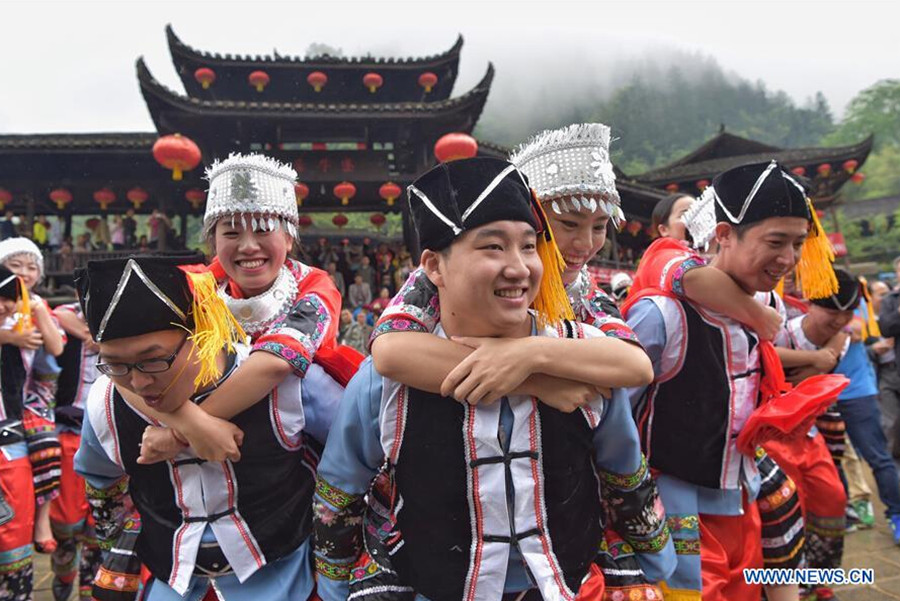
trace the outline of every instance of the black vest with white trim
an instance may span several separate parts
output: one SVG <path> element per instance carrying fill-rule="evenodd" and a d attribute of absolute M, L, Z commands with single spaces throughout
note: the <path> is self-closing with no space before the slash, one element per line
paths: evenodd
<path fill-rule="evenodd" d="M 501 423 L 502 403 L 473 406 L 386 380 L 380 418 L 382 438 L 394 487 L 392 498 L 384 500 L 395 509 L 398 538 L 390 540 L 391 562 L 401 582 L 433 601 L 469 601 L 502 597 L 510 550 L 517 546 L 544 599 L 574 599 L 598 549 L 602 531 L 600 485 L 595 468 L 594 430 L 605 411 L 601 397 L 582 409 L 566 415 L 532 398 L 517 396 L 506 399 L 514 422 L 508 442 Z M 584 338 L 586 326 L 567 321 L 565 327 L 549 335 Z M 592 328 L 592 336 L 603 335 Z"/>
<path fill-rule="evenodd" d="M 634 409 L 645 455 L 651 467 L 696 485 L 717 489 L 739 487 L 742 459 L 736 448 L 737 434 L 758 401 L 760 372 L 756 336 L 735 321 L 697 308 L 689 302 L 652 296 L 661 312 L 669 335 L 664 353 L 663 375 L 649 387 Z M 680 339 L 672 341 L 672 333 Z"/>
<path fill-rule="evenodd" d="M 22 355 L 21 349 L 11 344 L 3 344 L 0 348 L 0 394 L 2 394 L 2 407 L 0 407 L 0 421 L 16 421 L 21 420 L 23 413 L 24 392 L 28 374 Z"/>
<path fill-rule="evenodd" d="M 141 530 L 137 543 L 137 553 L 153 575 L 178 590 L 184 588 L 193 572 L 195 557 L 203 530 L 210 525 L 225 556 L 241 581 L 264 565 L 287 555 L 297 549 L 311 533 L 311 513 L 315 471 L 309 460 L 303 426 L 303 413 L 300 404 L 300 379 L 290 376 L 272 394 L 230 420 L 244 432 L 240 462 L 206 462 L 182 452 L 175 460 L 148 465 L 137 464 L 143 432 L 149 420 L 125 402 L 106 376 L 102 376 L 93 386 L 87 410 L 93 428 L 107 453 L 129 475 L 129 493 L 142 518 Z"/>

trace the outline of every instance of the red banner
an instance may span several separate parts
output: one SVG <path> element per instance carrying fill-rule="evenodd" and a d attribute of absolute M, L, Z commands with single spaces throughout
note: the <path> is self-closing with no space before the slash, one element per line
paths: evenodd
<path fill-rule="evenodd" d="M 597 266 L 588 266 L 589 272 L 596 282 L 603 284 L 609 284 L 613 275 L 617 273 L 625 273 L 633 278 L 635 272 L 633 270 L 625 269 L 619 269 Z"/>
<path fill-rule="evenodd" d="M 847 249 L 844 237 L 841 232 L 836 232 L 832 233 L 828 233 L 827 236 L 833 247 L 836 257 L 842 257 L 847 255 Z"/>

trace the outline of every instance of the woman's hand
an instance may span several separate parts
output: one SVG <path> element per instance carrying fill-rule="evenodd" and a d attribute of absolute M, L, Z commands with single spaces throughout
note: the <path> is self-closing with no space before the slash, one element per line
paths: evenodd
<path fill-rule="evenodd" d="M 452 342 L 474 349 L 472 353 L 455 367 L 444 380 L 441 386 L 441 394 L 469 404 L 490 403 L 508 395 L 533 373 L 533 352 L 530 338 L 501 339 L 497 338 L 453 337 Z"/>

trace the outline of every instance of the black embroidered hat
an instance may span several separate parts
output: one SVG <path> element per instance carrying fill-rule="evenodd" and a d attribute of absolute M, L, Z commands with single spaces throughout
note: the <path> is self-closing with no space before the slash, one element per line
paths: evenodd
<path fill-rule="evenodd" d="M 193 298 L 186 275 L 179 267 L 183 265 L 203 264 L 200 256 L 135 255 L 127 258 L 88 261 L 87 267 L 76 271 L 75 282 L 84 315 L 94 340 L 100 342 L 177 328 L 193 329 L 194 323 L 190 312 Z"/>
<path fill-rule="evenodd" d="M 716 221 L 740 225 L 755 223 L 773 217 L 800 217 L 808 220 L 812 219 L 804 187 L 774 160 L 768 163 L 749 164 L 736 167 L 717 175 L 713 180 L 712 186 L 714 191 Z"/>
<path fill-rule="evenodd" d="M 215 382 L 220 375 L 216 360 L 223 348 L 231 352 L 234 344 L 245 340 L 246 336 L 239 324 L 218 295 L 215 277 L 203 262 L 203 255 L 180 253 L 169 255 L 135 255 L 124 258 L 89 261 L 86 267 L 76 271 L 75 282 L 82 311 L 93 338 L 98 343 L 160 331 L 181 328 L 188 332 L 201 367 L 196 379 L 197 386 Z"/>
<path fill-rule="evenodd" d="M 0 266 L 0 297 L 12 300 L 18 300 L 19 296 L 18 276 L 9 270 L 2 266 Z"/>
<path fill-rule="evenodd" d="M 491 222 L 503 220 L 526 221 L 540 233 L 545 228 L 535 210 L 535 200 L 524 176 L 511 162 L 492 158 L 472 158 L 439 164 L 415 180 L 408 188 L 408 198 L 412 217 L 422 249 L 439 251 L 449 246 L 454 239 L 466 231 Z"/>
<path fill-rule="evenodd" d="M 838 289 L 836 293 L 823 298 L 812 299 L 810 303 L 829 309 L 835 309 L 841 311 L 853 310 L 859 305 L 862 295 L 860 282 L 856 277 L 844 270 L 839 268 L 835 268 L 834 272 L 838 282 Z"/>
<path fill-rule="evenodd" d="M 438 252 L 451 245 L 455 239 L 467 231 L 495 221 L 522 221 L 531 225 L 537 233 L 536 249 L 544 268 L 540 286 L 532 306 L 537 313 L 538 323 L 542 327 L 560 320 L 574 318 L 562 280 L 562 274 L 565 264 L 548 225 L 546 216 L 527 180 L 514 164 L 504 160 L 489 158 L 474 158 L 441 163 L 418 178 L 407 188 L 410 210 L 421 248 Z"/>

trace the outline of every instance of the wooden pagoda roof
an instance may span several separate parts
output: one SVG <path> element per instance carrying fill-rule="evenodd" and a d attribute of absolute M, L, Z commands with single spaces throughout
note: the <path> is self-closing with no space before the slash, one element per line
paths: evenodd
<path fill-rule="evenodd" d="M 462 96 L 435 102 L 360 103 L 350 102 L 282 102 L 227 100 L 208 100 L 181 95 L 167 88 L 153 77 L 142 58 L 137 60 L 137 72 L 141 90 L 156 125 L 161 133 L 170 133 L 181 129 L 179 124 L 169 122 L 166 116 L 181 114 L 192 117 L 218 117 L 273 118 L 282 121 L 306 121 L 316 123 L 328 118 L 330 123 L 322 125 L 326 128 L 333 127 L 333 117 L 347 121 L 423 120 L 445 122 L 451 127 L 447 131 L 471 131 L 480 116 L 487 98 L 494 75 L 493 65 L 489 64 L 485 75 L 475 87 Z"/>
<path fill-rule="evenodd" d="M 45 134 L 0 135 L 0 186 L 12 193 L 13 201 L 9 208 L 23 213 L 27 199 L 34 199 L 36 214 L 60 212 L 48 196 L 55 188 L 66 188 L 74 198 L 64 211 L 75 214 L 96 214 L 101 210 L 93 198 L 94 191 L 108 187 L 116 196 L 116 200 L 110 207 L 110 212 L 123 212 L 131 206 L 126 197 L 128 190 L 139 186 L 150 195 L 140 212 L 147 212 L 162 205 L 178 210 L 187 204 L 183 194 L 189 189 L 207 187 L 201 179 L 202 167 L 185 173 L 183 181 L 173 182 L 171 176 L 152 157 L 152 146 L 158 138 L 158 133 L 133 133 Z"/>
<path fill-rule="evenodd" d="M 284 56 L 279 54 L 248 56 L 215 53 L 198 50 L 184 43 L 175 33 L 170 24 L 166 26 L 166 33 L 169 47 L 175 68 L 189 96 L 207 100 L 261 101 L 287 103 L 309 102 L 318 103 L 350 102 L 371 104 L 405 102 L 437 102 L 450 98 L 458 72 L 458 64 L 464 38 L 460 35 L 450 49 L 437 55 L 418 58 L 390 58 L 369 56 L 353 57 L 339 57 L 324 55 L 310 57 Z M 265 71 L 270 78 L 269 83 L 261 93 L 248 83 L 248 74 L 258 70 Z M 315 70 L 325 73 L 328 78 L 327 84 L 317 93 L 307 82 L 306 77 Z M 371 71 L 383 77 L 384 84 L 373 94 L 362 83 L 363 76 Z M 211 68 L 216 76 L 215 81 L 205 90 L 193 74 L 199 68 Z M 418 77 L 425 72 L 434 73 L 439 80 L 429 93 L 418 83 Z"/>
<path fill-rule="evenodd" d="M 785 149 L 765 144 L 721 131 L 717 135 L 689 154 L 670 164 L 632 177 L 635 181 L 657 188 L 665 188 L 672 184 L 677 185 L 680 191 L 694 195 L 698 193 L 697 182 L 701 180 L 711 181 L 717 174 L 739 165 L 776 160 L 787 169 L 804 168 L 814 197 L 829 202 L 852 175 L 841 168 L 846 160 L 857 160 L 857 169 L 861 168 L 872 148 L 874 137 L 871 135 L 856 144 L 838 147 L 816 147 Z M 817 173 L 818 165 L 828 163 L 833 167 L 828 177 Z"/>

